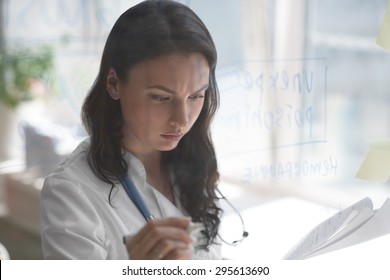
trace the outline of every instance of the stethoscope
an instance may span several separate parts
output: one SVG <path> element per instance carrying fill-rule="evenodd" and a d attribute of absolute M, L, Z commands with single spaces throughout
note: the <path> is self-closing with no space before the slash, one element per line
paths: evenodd
<path fill-rule="evenodd" d="M 146 221 L 154 220 L 154 216 L 153 216 L 142 198 L 133 182 L 128 175 L 120 181 L 130 199 L 132 200 L 135 205 Z M 232 246 L 235 246 L 241 243 L 249 234 L 245 229 L 244 220 L 239 212 L 230 201 L 225 198 L 219 190 L 217 190 L 221 196 L 234 211 L 238 216 L 241 222 L 242 230 L 242 237 L 239 239 L 232 242 L 225 241 L 219 234 L 219 238 L 225 243 Z"/>

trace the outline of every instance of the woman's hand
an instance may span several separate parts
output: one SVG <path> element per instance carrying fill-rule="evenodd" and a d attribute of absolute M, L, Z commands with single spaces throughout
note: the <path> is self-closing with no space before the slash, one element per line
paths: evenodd
<path fill-rule="evenodd" d="M 130 259 L 154 260 L 159 259 L 170 259 L 174 260 L 187 259 L 191 259 L 192 255 L 192 240 L 186 229 L 190 225 L 191 219 L 187 217 L 176 217 L 174 218 L 168 218 L 149 221 L 140 231 L 129 240 L 127 241 L 126 246 Z"/>

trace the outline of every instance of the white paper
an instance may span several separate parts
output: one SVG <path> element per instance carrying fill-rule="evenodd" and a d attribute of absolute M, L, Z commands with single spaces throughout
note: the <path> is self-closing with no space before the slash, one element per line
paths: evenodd
<path fill-rule="evenodd" d="M 390 200 L 388 197 L 380 209 L 373 211 L 370 204 L 371 200 L 367 198 L 342 211 L 319 225 L 311 232 L 286 255 L 285 259 L 305 259 L 353 246 L 372 240 L 390 233 Z M 342 223 L 342 228 L 332 235 L 324 242 L 322 242 L 323 237 L 333 230 L 341 221 L 337 219 L 344 219 Z M 345 219 L 344 218 L 347 213 L 348 217 Z"/>
<path fill-rule="evenodd" d="M 373 212 L 372 209 L 373 207 L 372 202 L 369 198 L 365 198 L 331 217 L 320 224 L 311 231 L 287 253 L 284 259 L 303 259 L 311 254 L 326 246 L 332 242 L 332 237 L 339 237 L 342 232 L 349 232 L 353 230 L 352 228 L 347 230 L 346 229 L 352 221 L 359 221 L 359 224 L 353 222 L 352 227 L 356 227 L 371 217 Z M 360 214 L 360 218 L 364 217 L 364 219 L 357 219 Z"/>
<path fill-rule="evenodd" d="M 348 237 L 341 240 L 335 244 L 327 248 L 324 252 L 331 251 L 362 243 L 367 241 L 390 233 L 390 199 L 386 199 L 386 200 L 380 209 L 377 210 L 372 218 L 360 228 L 356 231 L 349 235 Z"/>

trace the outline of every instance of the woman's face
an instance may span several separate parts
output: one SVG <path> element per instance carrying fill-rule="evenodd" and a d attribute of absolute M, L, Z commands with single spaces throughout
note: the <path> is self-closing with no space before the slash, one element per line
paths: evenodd
<path fill-rule="evenodd" d="M 197 119 L 204 104 L 205 92 L 209 85 L 209 69 L 208 62 L 201 53 L 192 53 L 187 55 L 179 54 L 167 55 L 140 63 L 129 71 L 127 82 L 117 80 L 117 88 L 120 100 L 124 122 L 123 130 L 124 136 L 123 143 L 126 149 L 136 154 L 143 154 L 155 151 L 168 151 L 174 149 L 180 140 L 191 128 Z"/>

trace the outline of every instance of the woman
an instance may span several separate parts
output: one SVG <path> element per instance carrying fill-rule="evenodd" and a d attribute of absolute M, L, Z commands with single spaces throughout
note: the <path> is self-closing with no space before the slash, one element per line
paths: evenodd
<path fill-rule="evenodd" d="M 108 37 L 104 50 L 97 78 L 82 108 L 83 122 L 90 136 L 87 140 L 81 143 L 67 160 L 46 179 L 41 196 L 41 228 L 44 258 L 52 259 L 220 259 L 220 247 L 216 239 L 220 220 L 221 209 L 216 205 L 216 188 L 219 177 L 214 149 L 210 136 L 210 123 L 218 105 L 218 92 L 215 77 L 217 54 L 212 38 L 201 20 L 187 6 L 171 1 L 145 1 L 129 9 L 119 17 Z M 154 219 L 143 216 L 135 202 L 126 193 L 130 187 L 127 182 L 135 186 Z M 203 229 L 194 240 L 188 230 L 192 222 L 201 224 Z M 123 236 L 129 236 L 123 244 Z"/>

